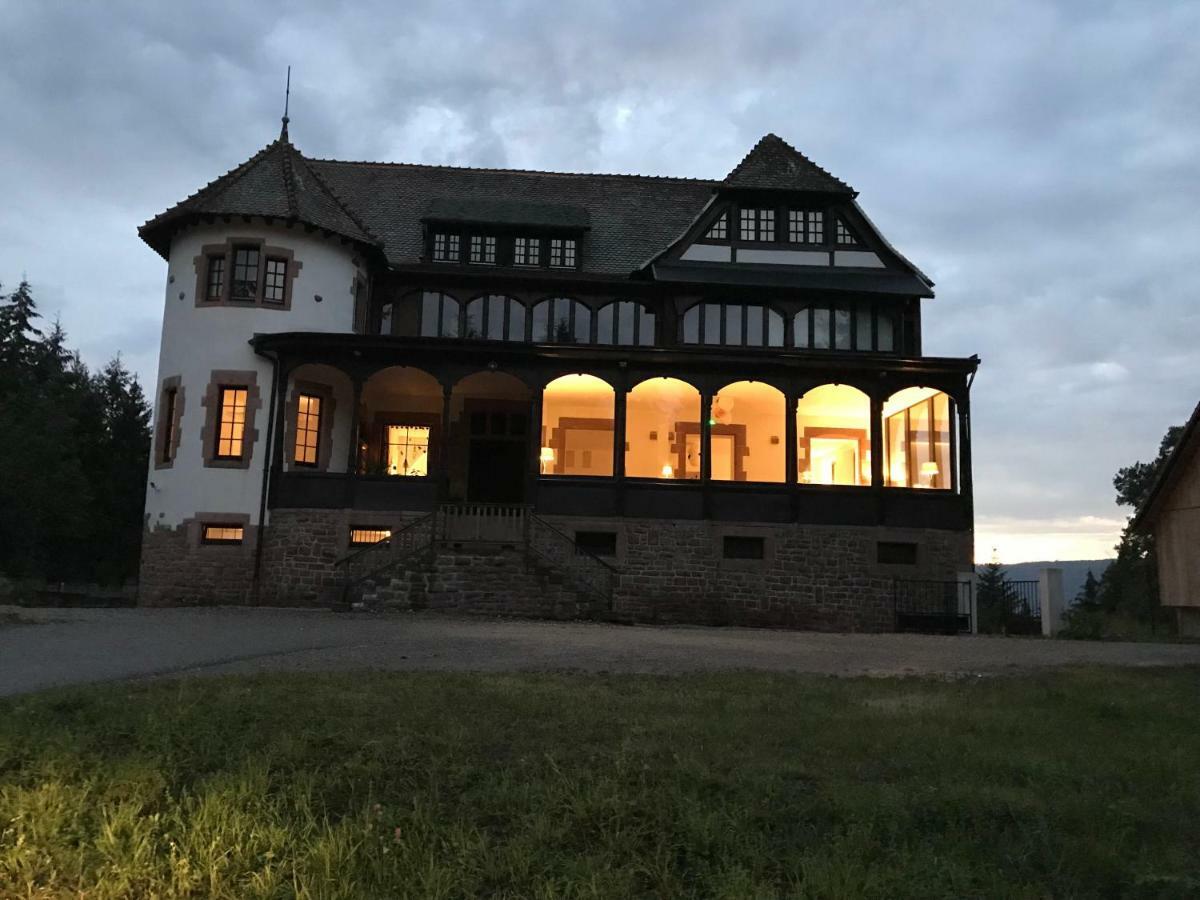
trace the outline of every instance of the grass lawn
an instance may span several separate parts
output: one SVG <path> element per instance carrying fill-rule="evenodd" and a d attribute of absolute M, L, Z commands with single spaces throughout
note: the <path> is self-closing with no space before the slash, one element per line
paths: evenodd
<path fill-rule="evenodd" d="M 963 681 L 838 679 L 758 674 L 669 676 L 366 674 L 207 679 L 63 690 L 0 702 L 0 897 L 880 897 L 1110 896 L 1193 897 L 1200 895 L 1200 670 L 1074 670 L 1034 676 Z"/>

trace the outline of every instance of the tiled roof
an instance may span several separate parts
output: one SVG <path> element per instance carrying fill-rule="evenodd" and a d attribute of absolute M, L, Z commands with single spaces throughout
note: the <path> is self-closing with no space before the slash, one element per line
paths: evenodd
<path fill-rule="evenodd" d="M 483 198 L 459 197 L 442 197 L 431 200 L 424 218 L 432 221 L 463 222 L 498 225 L 517 225 L 569 229 L 588 229 L 592 223 L 588 209 L 579 206 Z"/>
<path fill-rule="evenodd" d="M 766 134 L 724 180 L 723 186 L 732 188 L 796 190 L 855 194 L 851 187 L 814 163 L 793 147 L 774 134 Z"/>

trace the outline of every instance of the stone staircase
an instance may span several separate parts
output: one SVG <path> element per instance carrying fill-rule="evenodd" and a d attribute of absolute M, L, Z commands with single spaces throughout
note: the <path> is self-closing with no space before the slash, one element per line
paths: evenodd
<path fill-rule="evenodd" d="M 445 505 L 384 540 L 337 561 L 342 571 L 339 606 L 352 609 L 443 609 L 561 619 L 609 617 L 619 574 L 611 565 L 576 547 L 574 539 L 525 508 L 475 504 Z"/>

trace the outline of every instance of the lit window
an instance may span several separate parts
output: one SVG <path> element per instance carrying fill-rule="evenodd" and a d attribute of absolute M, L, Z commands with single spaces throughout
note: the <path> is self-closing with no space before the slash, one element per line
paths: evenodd
<path fill-rule="evenodd" d="M 625 470 L 627 477 L 673 480 L 699 479 L 701 474 L 700 418 L 701 398 L 698 390 L 686 382 L 672 378 L 653 378 L 642 382 L 632 389 L 627 396 Z"/>
<path fill-rule="evenodd" d="M 224 291 L 225 255 L 217 255 L 209 258 L 206 281 L 205 300 L 213 302 L 221 300 Z"/>
<path fill-rule="evenodd" d="M 243 386 L 232 387 L 222 386 L 219 390 L 218 431 L 216 449 L 216 457 L 220 459 L 241 459 L 243 455 L 245 421 L 248 390 Z"/>
<path fill-rule="evenodd" d="M 550 240 L 550 252 L 549 263 L 550 267 L 567 268 L 574 268 L 576 264 L 576 239 L 554 238 Z"/>
<path fill-rule="evenodd" d="M 821 244 L 824 240 L 823 212 L 807 210 L 788 210 L 788 241 L 793 243 Z"/>
<path fill-rule="evenodd" d="M 287 261 L 283 259 L 267 258 L 265 265 L 264 292 L 263 299 L 265 303 L 284 304 L 285 298 Z"/>
<path fill-rule="evenodd" d="M 597 343 L 627 346 L 653 346 L 655 338 L 655 314 L 642 304 L 632 301 L 616 301 L 601 308 L 597 314 Z"/>
<path fill-rule="evenodd" d="M 178 389 L 172 386 L 164 392 L 162 412 L 162 422 L 160 456 L 160 461 L 164 463 L 172 462 L 176 440 L 176 418 Z"/>
<path fill-rule="evenodd" d="M 234 252 L 233 275 L 232 284 L 231 299 L 238 301 L 254 301 L 258 294 L 259 268 L 259 250 L 254 247 L 235 247 Z"/>
<path fill-rule="evenodd" d="M 426 291 L 421 294 L 420 319 L 420 336 L 425 337 L 459 337 L 459 303 L 454 297 L 440 292 Z"/>
<path fill-rule="evenodd" d="M 744 241 L 756 241 L 769 242 L 775 240 L 775 209 L 765 208 L 756 209 L 750 208 L 740 209 L 739 230 L 740 239 Z"/>
<path fill-rule="evenodd" d="M 352 526 L 350 530 L 350 536 L 349 541 L 352 546 L 375 544 L 386 539 L 390 538 L 392 533 L 390 529 L 358 526 Z"/>
<path fill-rule="evenodd" d="M 491 340 L 525 341 L 525 306 L 513 298 L 502 295 L 488 295 L 475 298 L 467 306 L 465 331 L 464 336 L 468 338 L 482 338 Z"/>
<path fill-rule="evenodd" d="M 540 342 L 571 343 L 591 343 L 591 309 L 579 301 L 568 298 L 553 298 L 539 303 L 532 310 L 532 340 Z"/>
<path fill-rule="evenodd" d="M 441 233 L 435 233 L 434 242 L 433 261 L 438 262 L 457 262 L 459 258 L 459 236 L 455 234 Z"/>
<path fill-rule="evenodd" d="M 400 476 L 419 477 L 428 475 L 428 459 L 431 427 L 426 426 L 399 424 L 386 425 L 386 471 L 388 475 Z"/>
<path fill-rule="evenodd" d="M 514 265 L 531 266 L 540 266 L 541 254 L 541 239 L 534 237 L 516 237 L 514 241 Z"/>
<path fill-rule="evenodd" d="M 953 464 L 951 444 L 952 409 L 950 398 L 945 394 L 929 388 L 908 388 L 895 394 L 885 402 L 883 409 L 887 454 L 885 465 L 886 484 L 890 486 L 948 490 L 953 488 Z"/>
<path fill-rule="evenodd" d="M 786 398 L 780 390 L 762 382 L 743 381 L 725 386 L 713 396 L 709 413 L 711 476 L 712 480 L 784 483 L 786 471 Z"/>
<path fill-rule="evenodd" d="M 695 305 L 686 311 L 683 318 L 683 343 L 695 344 L 761 347 L 783 347 L 784 323 L 782 315 L 773 309 L 755 304 L 749 305 L 734 303 L 705 303 Z"/>
<path fill-rule="evenodd" d="M 830 384 L 811 389 L 799 400 L 796 413 L 797 435 L 797 477 L 801 484 L 869 486 L 871 482 L 870 402 L 866 394 L 851 386 Z"/>
<path fill-rule="evenodd" d="M 205 524 L 202 530 L 202 541 L 206 544 L 216 544 L 237 545 L 242 543 L 244 539 L 244 527 L 239 525 Z"/>
<path fill-rule="evenodd" d="M 613 453 L 615 434 L 615 391 L 609 384 L 596 376 L 576 374 L 559 377 L 549 383 L 543 393 L 541 442 L 539 456 L 540 473 L 546 475 L 596 476 L 611 477 L 613 473 Z"/>
<path fill-rule="evenodd" d="M 857 239 L 852 231 L 839 219 L 836 224 L 836 243 L 840 245 L 854 245 L 858 243 Z"/>
<path fill-rule="evenodd" d="M 711 240 L 723 240 L 727 239 L 728 233 L 728 213 L 722 213 L 722 215 L 713 223 L 705 234 L 705 238 Z"/>
<path fill-rule="evenodd" d="M 470 240 L 470 263 L 475 264 L 496 264 L 496 237 L 490 236 L 473 235 Z"/>
<path fill-rule="evenodd" d="M 313 466 L 317 465 L 321 414 L 321 399 L 313 395 L 301 393 L 298 398 L 294 460 L 298 465 Z"/>

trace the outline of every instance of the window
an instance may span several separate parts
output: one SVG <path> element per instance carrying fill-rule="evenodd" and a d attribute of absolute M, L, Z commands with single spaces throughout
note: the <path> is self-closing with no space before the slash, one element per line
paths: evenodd
<path fill-rule="evenodd" d="M 894 327 L 893 314 L 881 307 L 877 309 L 868 303 L 845 307 L 816 307 L 799 310 L 793 321 L 793 341 L 796 348 L 894 352 Z"/>
<path fill-rule="evenodd" d="M 788 210 L 788 239 L 790 243 L 820 244 L 824 242 L 824 215 L 823 211 L 801 210 Z"/>
<path fill-rule="evenodd" d="M 828 384 L 809 390 L 799 401 L 796 412 L 797 436 L 797 476 L 799 484 L 866 486 L 871 485 L 870 400 L 864 392 L 847 385 Z"/>
<path fill-rule="evenodd" d="M 264 292 L 263 299 L 264 303 L 283 304 L 285 300 L 287 267 L 287 260 L 275 258 L 267 258 L 265 265 Z"/>
<path fill-rule="evenodd" d="M 457 262 L 459 258 L 459 243 L 460 239 L 458 235 L 441 232 L 436 232 L 434 238 L 433 261 L 438 262 Z"/>
<path fill-rule="evenodd" d="M 202 529 L 202 542 L 206 544 L 227 545 L 239 545 L 243 543 L 244 537 L 244 527 L 240 525 L 210 524 L 203 524 Z"/>
<path fill-rule="evenodd" d="M 954 487 L 952 436 L 951 430 L 953 413 L 950 399 L 946 394 L 927 388 L 908 388 L 895 394 L 885 402 L 883 409 L 887 454 L 885 465 L 886 482 L 887 486 L 949 490 Z"/>
<path fill-rule="evenodd" d="M 514 239 L 513 261 L 514 265 L 525 266 L 539 266 L 541 261 L 541 239 L 536 237 L 518 237 Z"/>
<path fill-rule="evenodd" d="M 695 305 L 686 311 L 683 318 L 683 343 L 695 344 L 761 347 L 782 347 L 784 340 L 784 324 L 782 315 L 773 309 L 759 305 L 747 305 L 735 303 L 705 303 Z"/>
<path fill-rule="evenodd" d="M 638 384 L 628 393 L 626 411 L 625 473 L 630 478 L 679 479 L 699 479 L 701 474 L 700 422 L 701 398 L 699 391 L 690 384 L 678 379 L 664 377 L 649 379 Z"/>
<path fill-rule="evenodd" d="M 223 254 L 208 257 L 205 294 L 206 301 L 214 302 L 222 300 L 224 289 L 225 265 L 226 258 Z"/>
<path fill-rule="evenodd" d="M 486 295 L 474 299 L 467 305 L 464 337 L 494 340 L 525 341 L 525 306 L 513 298 L 502 295 Z"/>
<path fill-rule="evenodd" d="M 355 546 L 375 544 L 391 537 L 391 529 L 368 526 L 351 526 L 349 540 L 350 545 Z"/>
<path fill-rule="evenodd" d="M 761 560 L 765 558 L 765 539 L 761 537 L 726 535 L 723 539 L 723 558 L 728 559 L 755 560 Z"/>
<path fill-rule="evenodd" d="M 769 242 L 775 240 L 775 210 L 768 208 L 752 209 L 742 208 L 740 212 L 740 239 L 744 241 L 758 241 Z"/>
<path fill-rule="evenodd" d="M 259 266 L 259 249 L 255 247 L 242 247 L 234 247 L 231 299 L 237 301 L 256 301 L 258 294 Z"/>
<path fill-rule="evenodd" d="M 615 557 L 617 553 L 617 536 L 615 532 L 590 531 L 576 531 L 575 536 L 575 544 L 577 553 L 584 553 L 599 557 Z"/>
<path fill-rule="evenodd" d="M 475 264 L 495 265 L 496 261 L 496 244 L 497 240 L 495 236 L 473 235 L 470 240 L 470 263 Z"/>
<path fill-rule="evenodd" d="M 856 245 L 858 241 L 855 235 L 841 219 L 838 219 L 836 225 L 836 243 L 843 246 L 852 245 Z"/>
<path fill-rule="evenodd" d="M 576 240 L 571 238 L 551 238 L 550 243 L 550 252 L 549 263 L 550 267 L 567 268 L 574 268 L 576 264 Z"/>
<path fill-rule="evenodd" d="M 392 332 L 393 314 L 394 306 L 392 303 L 387 303 L 380 306 L 379 328 L 378 333 L 382 335 L 390 335 Z"/>
<path fill-rule="evenodd" d="M 709 429 L 710 475 L 713 481 L 738 481 L 784 483 L 786 471 L 786 400 L 782 391 L 762 382 L 743 381 L 725 386 L 713 396 L 708 419 Z"/>
<path fill-rule="evenodd" d="M 453 296 L 439 292 L 426 291 L 421 294 L 420 333 L 421 337 L 459 337 L 459 303 Z"/>
<path fill-rule="evenodd" d="M 295 438 L 294 460 L 297 465 L 316 466 L 318 462 L 318 455 L 321 409 L 321 398 L 311 394 L 301 393 L 298 398 Z"/>
<path fill-rule="evenodd" d="M 168 463 L 172 462 L 177 442 L 177 432 L 178 424 L 176 420 L 177 412 L 178 387 L 169 387 L 164 392 L 162 412 L 161 440 L 159 459 L 160 463 Z"/>
<path fill-rule="evenodd" d="M 655 314 L 647 309 L 643 304 L 632 301 L 616 301 L 601 308 L 597 314 L 597 329 L 596 342 L 600 344 L 611 344 L 627 346 L 653 346 L 655 338 Z"/>
<path fill-rule="evenodd" d="M 909 542 L 895 542 L 879 541 L 877 545 L 877 562 L 881 564 L 904 565 L 915 565 L 917 561 L 917 544 Z"/>
<path fill-rule="evenodd" d="M 588 476 L 609 477 L 613 476 L 615 429 L 615 393 L 610 384 L 595 376 L 580 373 L 560 377 L 550 382 L 544 390 L 543 396 L 539 469 L 543 476 Z"/>
<path fill-rule="evenodd" d="M 722 213 L 720 217 L 714 221 L 704 236 L 706 240 L 726 240 L 728 236 L 728 213 Z"/>
<path fill-rule="evenodd" d="M 245 386 L 221 386 L 219 390 L 218 429 L 215 457 L 219 459 L 242 459 L 243 450 L 248 390 Z"/>
<path fill-rule="evenodd" d="M 385 427 L 385 456 L 386 474 L 394 476 L 421 477 L 428 475 L 428 462 L 431 428 L 426 425 L 390 424 Z"/>
<path fill-rule="evenodd" d="M 532 310 L 532 340 L 539 342 L 572 343 L 591 343 L 591 331 L 592 311 L 581 302 L 568 298 L 555 298 L 541 301 Z"/>

